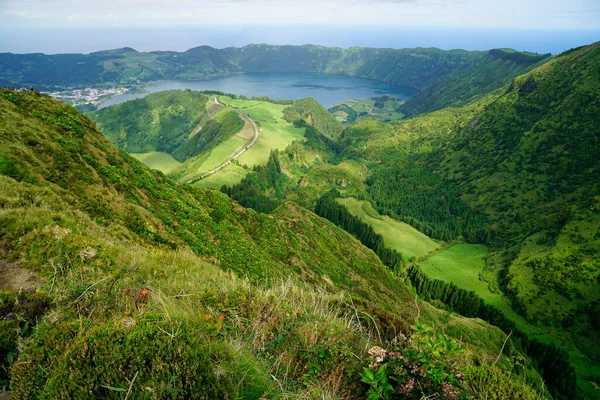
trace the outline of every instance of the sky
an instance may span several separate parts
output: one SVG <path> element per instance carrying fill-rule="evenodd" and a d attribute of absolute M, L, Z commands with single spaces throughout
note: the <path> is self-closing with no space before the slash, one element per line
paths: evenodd
<path fill-rule="evenodd" d="M 400 38 L 410 32 L 420 32 L 420 36 L 404 41 L 411 46 L 477 49 L 477 36 L 483 35 L 490 47 L 519 47 L 518 36 L 507 40 L 507 46 L 499 46 L 502 32 L 533 32 L 540 52 L 546 47 L 552 53 L 566 46 L 586 44 L 600 39 L 600 0 L 294 0 L 0 0 L 0 52 L 86 52 L 109 48 L 128 46 L 141 50 L 185 50 L 183 43 L 190 47 L 206 44 L 218 47 L 237 46 L 255 42 L 278 44 L 292 44 L 309 43 L 340 46 L 384 44 L 376 47 L 398 47 L 402 40 L 389 41 L 385 33 Z M 455 46 L 444 42 L 444 38 L 454 40 Z M 551 46 L 551 40 L 565 43 Z M 97 48 L 101 44 L 108 47 Z"/>

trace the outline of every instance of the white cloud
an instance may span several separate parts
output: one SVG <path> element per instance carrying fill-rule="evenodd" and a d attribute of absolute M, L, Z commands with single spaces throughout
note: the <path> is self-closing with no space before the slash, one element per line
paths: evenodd
<path fill-rule="evenodd" d="M 316 23 L 339 24 L 396 24 L 406 26 L 430 25 L 466 27 L 500 27 L 505 26 L 551 28 L 599 28 L 600 8 L 596 0 L 571 0 L 567 3 L 562 0 L 445 0 L 255 0 L 111 0 L 96 1 L 74 0 L 22 0 L 16 1 L 0 0 L 0 24 L 25 25 L 32 22 L 48 25 L 83 25 L 125 25 L 133 22 L 144 25 L 168 25 L 206 23 L 216 24 L 257 23 Z"/>

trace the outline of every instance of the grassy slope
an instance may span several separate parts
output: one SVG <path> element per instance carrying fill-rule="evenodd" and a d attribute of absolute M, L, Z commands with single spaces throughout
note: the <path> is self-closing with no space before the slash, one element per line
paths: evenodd
<path fill-rule="evenodd" d="M 514 78 L 549 60 L 551 55 L 547 54 L 543 55 L 528 53 L 519 53 L 512 50 L 501 50 L 495 49 L 488 52 L 482 59 L 463 69 L 438 78 L 428 87 L 421 91 L 400 107 L 400 111 L 409 115 L 422 114 L 451 106 L 456 107 L 465 105 L 479 97 L 495 90 L 507 84 Z"/>
<path fill-rule="evenodd" d="M 198 92 L 173 90 L 150 94 L 146 97 L 102 109 L 89 114 L 97 123 L 98 128 L 117 146 L 131 153 L 148 153 L 157 152 L 169 154 L 180 163 L 192 159 L 195 168 L 204 172 L 221 162 L 224 152 L 228 152 L 225 158 L 242 145 L 245 141 L 236 135 L 244 125 L 244 121 L 232 110 L 224 109 L 213 102 L 206 96 Z M 170 162 L 167 168 L 160 170 L 166 174 L 178 166 Z M 151 159 L 147 165 L 154 169 L 156 164 Z M 204 161 L 208 161 L 203 170 L 202 167 Z"/>
<path fill-rule="evenodd" d="M 293 140 L 304 140 L 303 129 L 297 128 L 283 119 L 283 111 L 287 106 L 261 101 L 243 100 L 221 97 L 220 101 L 231 106 L 248 115 L 257 123 L 259 130 L 259 138 L 256 144 L 239 158 L 240 164 L 251 167 L 255 165 L 265 165 L 272 149 L 283 149 L 289 145 Z"/>
<path fill-rule="evenodd" d="M 169 173 L 172 170 L 179 166 L 181 163 L 173 158 L 174 157 L 167 153 L 157 152 L 149 152 L 147 153 L 131 153 L 132 156 L 142 162 L 150 168 L 158 170 L 165 174 Z"/>
<path fill-rule="evenodd" d="M 303 120 L 308 124 L 327 137 L 335 140 L 339 138 L 343 130 L 343 126 L 338 122 L 336 118 L 327 111 L 322 105 L 312 98 L 304 98 L 306 99 L 296 100 L 289 106 L 284 108 L 283 117 L 286 121 L 293 123 L 299 120 Z"/>
<path fill-rule="evenodd" d="M 405 115 L 397 111 L 398 106 L 403 103 L 393 98 L 384 103 L 384 107 L 379 108 L 374 106 L 376 101 L 372 99 L 358 100 L 346 100 L 335 104 L 335 106 L 329 110 L 336 118 L 340 123 L 350 124 L 359 118 L 373 118 L 389 122 L 403 118 Z"/>
<path fill-rule="evenodd" d="M 600 248 L 600 220 L 593 206 L 600 197 L 597 177 L 599 165 L 600 149 L 598 134 L 600 91 L 598 70 L 592 67 L 600 58 L 600 44 L 596 43 L 560 56 L 528 74 L 520 77 L 481 115 L 476 126 L 461 130 L 446 155 L 442 170 L 445 176 L 463 185 L 464 198 L 487 213 L 496 230 L 495 243 L 502 251 L 496 254 L 494 266 L 506 270 L 507 289 L 521 311 L 529 320 L 543 326 L 552 326 L 557 330 L 568 330 L 585 353 L 598 360 L 600 352 L 596 320 L 597 308 L 593 294 L 599 290 L 600 264 L 596 261 Z"/>
<path fill-rule="evenodd" d="M 356 200 L 355 198 L 350 197 L 337 200 L 345 205 L 353 215 L 357 216 L 364 222 L 368 223 L 374 228 L 375 232 L 381 234 L 384 238 L 385 245 L 402 253 L 405 259 L 414 257 L 419 258 L 427 255 L 440 247 L 440 243 L 436 242 L 409 225 L 386 216 L 382 216 L 375 210 L 371 206 L 369 202 Z"/>
<path fill-rule="evenodd" d="M 271 151 L 278 149 L 282 150 L 295 140 L 304 140 L 303 129 L 296 128 L 291 124 L 283 120 L 283 110 L 286 106 L 263 101 L 232 99 L 225 96 L 220 96 L 219 101 L 236 109 L 250 116 L 255 122 L 259 130 L 259 139 L 255 144 L 237 159 L 239 164 L 251 167 L 266 164 Z M 171 172 L 171 176 L 179 181 L 185 181 L 197 175 L 207 171 L 222 163 L 233 153 L 248 141 L 236 135 L 231 137 L 207 153 L 201 154 L 189 160 Z M 239 166 L 228 166 L 207 178 L 208 182 L 195 184 L 199 187 L 219 188 L 224 184 L 232 185 L 238 183 L 248 173 L 242 171 Z"/>
<path fill-rule="evenodd" d="M 592 178 L 600 155 L 597 144 L 598 109 L 598 73 L 591 66 L 597 64 L 600 45 L 594 44 L 568 53 L 515 80 L 511 85 L 461 109 L 444 109 L 424 116 L 386 125 L 371 121 L 360 121 L 345 133 L 344 138 L 349 145 L 345 156 L 407 168 L 416 163 L 426 162 L 446 179 L 454 180 L 467 203 L 484 211 L 492 221 L 495 233 L 492 251 L 482 275 L 489 282 L 496 282 L 498 270 L 503 270 L 507 279 L 501 281 L 520 313 L 528 319 L 529 324 L 521 326 L 543 340 L 554 340 L 569 349 L 572 363 L 577 367 L 580 386 L 590 395 L 596 393 L 590 381 L 598 382 L 597 317 L 598 307 L 593 293 L 597 293 L 599 269 L 595 258 L 600 248 L 599 221 L 593 206 L 599 202 L 597 180 Z"/>
<path fill-rule="evenodd" d="M 196 182 L 193 185 L 198 188 L 219 190 L 223 185 L 234 185 L 238 183 L 252 171 L 235 163 L 232 163 L 221 170 L 217 173 L 208 176 L 203 179 Z"/>
<path fill-rule="evenodd" d="M 18 94 L 0 90 L 0 143 L 4 150 L 0 159 L 0 239 L 3 251 L 0 255 L 36 272 L 43 282 L 39 291 L 52 299 L 53 309 L 21 354 L 11 373 L 14 399 L 26 398 L 88 395 L 117 396 L 100 385 L 123 388 L 131 387 L 135 396 L 149 396 L 176 386 L 192 394 L 187 376 L 204 380 L 203 393 L 210 389 L 216 398 L 243 393 L 248 398 L 332 394 L 351 399 L 362 388 L 356 379 L 342 384 L 347 373 L 362 369 L 366 349 L 406 331 L 415 311 L 414 300 L 401 281 L 382 266 L 374 254 L 337 227 L 290 202 L 283 205 L 270 216 L 243 209 L 219 192 L 203 191 L 176 184 L 111 145 L 93 126 L 91 122 L 64 104 L 36 94 Z M 445 326 L 458 337 L 487 337 L 485 348 L 468 352 L 481 362 L 490 363 L 502 341 L 502 333 L 476 321 L 463 321 L 422 304 L 420 314 L 428 320 Z M 323 349 L 333 356 L 322 359 L 311 348 Z"/>
<path fill-rule="evenodd" d="M 209 98 L 197 92 L 174 90 L 151 94 L 142 98 L 115 105 L 90 113 L 91 118 L 97 123 L 98 129 L 106 135 L 111 142 L 131 153 L 139 153 L 155 151 L 167 152 L 171 154 L 188 139 L 189 133 L 207 118 L 206 105 Z"/>

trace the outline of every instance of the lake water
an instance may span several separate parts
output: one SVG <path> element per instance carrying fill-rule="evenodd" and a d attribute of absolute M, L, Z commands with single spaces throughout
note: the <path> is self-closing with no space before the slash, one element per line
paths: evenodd
<path fill-rule="evenodd" d="M 335 102 L 352 99 L 365 99 L 375 96 L 386 94 L 405 100 L 411 97 L 415 90 L 410 88 L 396 86 L 373 80 L 350 76 L 313 73 L 249 73 L 219 79 L 200 81 L 167 81 L 149 85 L 145 89 L 146 93 L 129 93 L 109 98 L 98 107 L 103 108 L 130 100 L 143 97 L 147 94 L 166 90 L 179 89 L 188 89 L 201 91 L 213 90 L 251 97 L 267 96 L 274 99 L 283 100 L 289 99 L 294 100 L 309 97 L 314 98 L 327 108 L 332 107 Z"/>

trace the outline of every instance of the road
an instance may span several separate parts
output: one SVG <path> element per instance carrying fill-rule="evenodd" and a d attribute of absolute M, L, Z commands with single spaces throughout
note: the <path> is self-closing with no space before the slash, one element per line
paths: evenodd
<path fill-rule="evenodd" d="M 259 131 L 254 121 L 248 116 L 230 106 L 224 105 L 218 101 L 218 99 L 215 95 L 214 100 L 217 104 L 231 109 L 238 113 L 241 118 L 249 122 L 252 126 L 254 131 L 254 135 L 250 141 L 239 148 L 235 151 L 222 163 L 208 171 L 202 174 L 195 176 L 187 181 L 185 183 L 191 184 L 196 182 L 210 175 L 215 173 L 224 168 L 231 163 L 231 162 L 239 157 L 256 143 L 259 137 Z"/>

